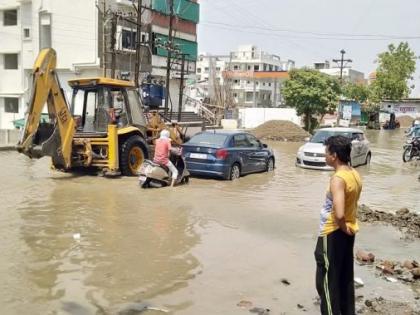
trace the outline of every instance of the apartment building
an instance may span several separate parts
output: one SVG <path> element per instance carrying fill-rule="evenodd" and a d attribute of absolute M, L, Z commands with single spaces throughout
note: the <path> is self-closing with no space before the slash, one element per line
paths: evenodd
<path fill-rule="evenodd" d="M 79 0 L 65 1 L 43 0 L 0 0 L 0 129 L 13 129 L 13 121 L 24 116 L 29 97 L 31 84 L 30 77 L 34 60 L 42 48 L 53 47 L 57 52 L 57 72 L 66 95 L 70 100 L 71 90 L 67 84 L 67 80 L 81 77 L 103 76 L 105 68 L 107 77 L 111 75 L 112 55 L 115 54 L 115 77 L 119 78 L 134 79 L 135 53 L 137 32 L 136 25 L 128 20 L 136 14 L 131 0 Z M 151 9 L 142 12 L 141 47 L 141 78 L 152 77 L 160 80 L 165 77 L 167 52 L 164 48 L 154 46 L 155 39 L 160 37 L 160 42 L 164 44 L 168 37 L 169 13 L 165 0 L 143 0 L 143 5 Z M 174 0 L 175 13 L 177 17 L 174 26 L 174 41 L 178 46 L 181 53 L 187 54 L 188 68 L 195 73 L 195 62 L 197 55 L 197 41 L 196 28 L 199 18 L 199 5 L 196 1 Z M 173 71 L 171 78 L 175 83 L 170 85 L 178 96 L 177 71 Z M 102 9 L 116 13 L 116 30 L 112 30 L 113 21 L 110 15 L 104 15 Z"/>
<path fill-rule="evenodd" d="M 330 62 L 327 60 L 323 62 L 318 62 L 314 63 L 313 68 L 320 71 L 321 72 L 337 78 L 340 78 L 341 75 L 342 77 L 345 82 L 359 83 L 363 83 L 363 84 L 367 83 L 364 73 L 350 68 L 343 68 L 342 74 L 338 66 L 332 67 Z"/>
<path fill-rule="evenodd" d="M 198 55 L 196 78 L 199 86 L 206 96 L 211 98 L 212 88 L 215 84 L 215 81 L 221 85 L 228 84 L 235 100 L 239 107 L 277 107 L 282 105 L 281 88 L 282 82 L 289 77 L 287 72 L 296 66 L 293 60 L 282 60 L 279 56 L 267 53 L 252 45 L 239 46 L 237 51 L 232 52 L 228 55 L 215 56 L 207 54 Z"/>

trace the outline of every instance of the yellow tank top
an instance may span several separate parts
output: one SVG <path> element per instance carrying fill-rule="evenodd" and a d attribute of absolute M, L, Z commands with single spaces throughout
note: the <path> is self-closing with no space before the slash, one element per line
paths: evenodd
<path fill-rule="evenodd" d="M 355 233 L 357 233 L 359 229 L 357 221 L 357 214 L 358 202 L 362 188 L 362 181 L 358 172 L 353 169 L 349 170 L 341 170 L 334 173 L 333 176 L 341 177 L 344 181 L 346 186 L 345 191 L 345 218 L 347 226 Z M 340 228 L 334 220 L 334 213 L 332 195 L 329 188 L 328 188 L 324 205 L 321 211 L 320 229 L 319 236 L 325 236 Z"/>

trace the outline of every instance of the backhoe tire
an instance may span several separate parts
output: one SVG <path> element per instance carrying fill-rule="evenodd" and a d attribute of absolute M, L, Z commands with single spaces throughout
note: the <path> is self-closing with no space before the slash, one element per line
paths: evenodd
<path fill-rule="evenodd" d="M 120 153 L 119 160 L 121 173 L 125 176 L 137 176 L 141 166 L 143 164 L 144 160 L 148 158 L 148 153 L 147 146 L 143 138 L 139 136 L 135 135 L 126 139 L 120 146 Z"/>

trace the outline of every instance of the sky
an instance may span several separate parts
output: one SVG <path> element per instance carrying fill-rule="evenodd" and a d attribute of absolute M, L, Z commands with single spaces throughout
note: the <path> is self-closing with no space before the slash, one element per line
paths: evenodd
<path fill-rule="evenodd" d="M 239 45 L 255 44 L 262 50 L 272 54 L 279 55 L 281 59 L 290 59 L 295 61 L 297 67 L 308 66 L 316 62 L 341 58 L 340 50 L 345 49 L 345 59 L 352 59 L 351 68 L 365 73 L 365 77 L 377 68 L 376 58 L 379 53 L 386 51 L 389 44 L 393 43 L 397 45 L 402 41 L 407 41 L 416 55 L 420 56 L 420 0 L 254 0 L 200 0 L 200 23 L 198 27 L 198 48 L 200 53 L 225 54 L 236 50 Z M 418 59 L 414 82 L 416 87 L 411 96 L 420 98 L 420 63 Z"/>

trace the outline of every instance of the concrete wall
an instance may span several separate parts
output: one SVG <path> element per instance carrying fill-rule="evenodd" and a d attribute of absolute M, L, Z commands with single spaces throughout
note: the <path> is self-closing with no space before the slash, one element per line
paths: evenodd
<path fill-rule="evenodd" d="M 380 108 L 382 110 L 395 113 L 396 118 L 397 117 L 402 116 L 409 116 L 413 118 L 415 118 L 420 117 L 420 102 L 416 100 L 417 101 L 413 101 L 407 100 L 406 101 L 398 102 L 385 102 L 381 103 Z"/>
<path fill-rule="evenodd" d="M 287 120 L 292 122 L 300 126 L 301 124 L 301 119 L 297 115 L 295 109 L 291 108 L 247 108 L 243 109 L 239 109 L 239 121 L 240 128 L 254 128 L 270 120 Z"/>
<path fill-rule="evenodd" d="M 9 145 L 16 145 L 19 139 L 20 131 L 15 129 L 16 130 L 8 130 L 0 129 L 0 146 Z"/>

